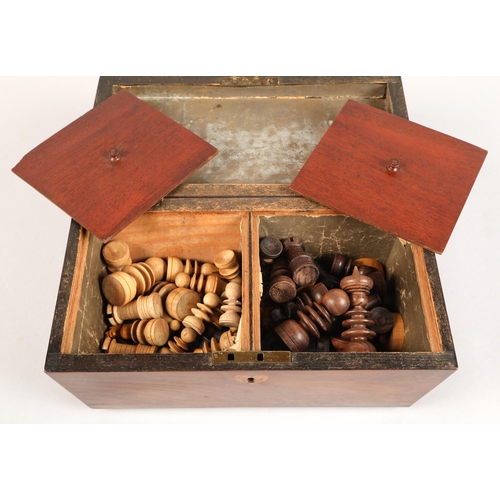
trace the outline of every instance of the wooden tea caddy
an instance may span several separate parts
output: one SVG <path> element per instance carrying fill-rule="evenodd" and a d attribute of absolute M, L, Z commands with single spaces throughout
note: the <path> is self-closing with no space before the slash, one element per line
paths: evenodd
<path fill-rule="evenodd" d="M 400 77 L 278 77 L 256 78 L 177 77 L 101 77 L 97 91 L 96 106 L 124 89 L 195 133 L 217 149 L 220 153 L 182 183 L 182 175 L 173 183 L 178 186 L 146 212 L 143 204 L 117 232 L 91 232 L 72 219 L 62 276 L 44 371 L 91 408 L 287 406 L 410 406 L 458 369 L 434 252 L 360 220 L 298 194 L 305 187 L 296 181 L 305 163 L 313 161 L 320 141 L 349 99 L 404 118 L 408 116 Z M 370 257 L 381 261 L 396 292 L 395 303 L 405 322 L 405 338 L 402 352 L 361 353 L 261 351 L 260 327 L 261 272 L 259 258 L 259 241 L 266 236 L 285 238 L 299 234 L 312 257 L 342 252 L 355 258 Z M 106 327 L 100 284 L 107 271 L 101 255 L 103 241 L 114 237 L 128 243 L 134 263 L 155 255 L 210 262 L 221 250 L 232 249 L 239 254 L 243 283 L 241 341 L 242 351 L 193 354 L 106 354 L 99 351 Z M 192 172 L 214 155 L 212 150 L 193 162 Z M 331 207 L 336 206 L 336 194 L 328 187 Z M 352 190 L 362 197 L 363 181 Z M 306 188 L 305 196 L 315 198 Z"/>

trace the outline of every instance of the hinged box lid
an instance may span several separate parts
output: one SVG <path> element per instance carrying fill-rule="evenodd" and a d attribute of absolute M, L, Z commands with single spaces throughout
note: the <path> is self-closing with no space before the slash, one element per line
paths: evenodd
<path fill-rule="evenodd" d="M 42 143 L 26 155 L 12 171 L 52 201 L 84 227 L 105 242 L 147 210 L 217 154 L 217 149 L 201 138 L 162 113 L 126 91 L 122 90 L 64 128 Z"/>
<path fill-rule="evenodd" d="M 443 252 L 488 151 L 381 110 L 349 100 L 344 106 L 290 186 L 293 191 L 329 207 L 337 209 L 357 219 L 438 253 Z"/>

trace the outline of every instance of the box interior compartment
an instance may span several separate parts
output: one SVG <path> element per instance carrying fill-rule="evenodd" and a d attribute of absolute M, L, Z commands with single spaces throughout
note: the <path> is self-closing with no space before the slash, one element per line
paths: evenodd
<path fill-rule="evenodd" d="M 347 100 L 352 99 L 388 111 L 392 111 L 386 82 L 377 83 L 360 81 L 355 83 L 330 82 L 249 86 L 229 86 L 204 84 L 122 85 L 113 85 L 112 93 L 124 89 L 151 105 L 204 139 L 219 150 L 219 154 L 189 178 L 189 183 L 200 184 L 290 184 Z"/>
<path fill-rule="evenodd" d="M 423 266 L 423 254 L 414 251 L 415 246 L 400 239 L 350 217 L 341 214 L 305 215 L 258 215 L 258 240 L 270 236 L 282 239 L 297 235 L 303 240 L 306 253 L 323 263 L 328 272 L 334 253 L 344 254 L 355 259 L 369 257 L 377 260 L 385 267 L 388 290 L 393 292 L 389 305 L 390 311 L 401 313 L 405 326 L 404 352 L 434 352 L 442 350 L 441 344 L 430 341 L 437 335 L 437 326 L 433 318 L 425 318 L 424 305 L 432 302 L 426 291 L 428 287 L 422 287 L 422 280 L 417 273 L 417 266 Z M 252 251 L 259 252 L 258 241 Z M 260 324 L 260 318 L 254 321 L 255 326 Z"/>
<path fill-rule="evenodd" d="M 244 212 L 223 213 L 203 213 L 150 211 L 142 215 L 114 238 L 127 242 L 130 249 L 132 262 L 144 261 L 149 257 L 156 256 L 166 259 L 170 256 L 186 259 L 196 260 L 201 263 L 212 262 L 215 255 L 220 251 L 230 249 L 235 251 L 238 257 L 243 283 L 241 336 L 243 336 L 242 345 L 248 346 L 249 328 L 246 319 L 249 315 L 249 299 L 244 287 L 249 275 L 247 248 L 248 228 L 248 214 Z M 109 325 L 105 320 L 105 303 L 101 291 L 102 280 L 108 273 L 105 263 L 101 256 L 102 242 L 87 231 L 82 230 L 76 268 L 81 275 L 75 278 L 72 289 L 73 298 L 65 321 L 62 348 L 62 354 L 93 354 L 100 353 L 100 346 Z"/>

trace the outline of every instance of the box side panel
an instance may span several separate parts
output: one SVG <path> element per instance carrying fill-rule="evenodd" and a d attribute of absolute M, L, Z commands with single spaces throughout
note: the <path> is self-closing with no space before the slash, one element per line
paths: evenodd
<path fill-rule="evenodd" d="M 158 408 L 181 407 L 288 407 L 383 406 L 410 406 L 454 372 L 450 370 L 417 370 L 411 371 L 395 370 L 309 371 L 265 371 L 240 370 L 213 372 L 141 372 L 111 373 L 50 373 L 49 375 L 91 408 Z"/>

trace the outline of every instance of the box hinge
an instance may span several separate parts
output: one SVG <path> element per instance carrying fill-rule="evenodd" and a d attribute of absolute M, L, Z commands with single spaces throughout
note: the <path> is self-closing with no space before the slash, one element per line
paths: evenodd
<path fill-rule="evenodd" d="M 275 85 L 279 85 L 279 77 L 256 77 L 226 77 L 221 79 L 220 86 L 254 86 Z"/>
<path fill-rule="evenodd" d="M 287 351 L 217 351 L 212 353 L 212 361 L 215 363 L 225 362 L 246 363 L 253 363 L 264 362 L 268 363 L 285 362 L 291 362 L 291 352 Z"/>

